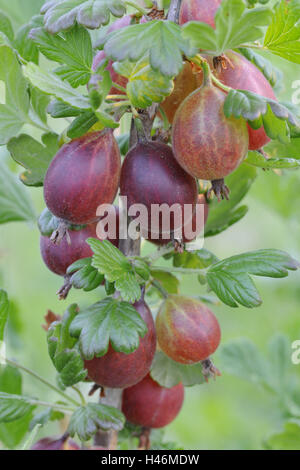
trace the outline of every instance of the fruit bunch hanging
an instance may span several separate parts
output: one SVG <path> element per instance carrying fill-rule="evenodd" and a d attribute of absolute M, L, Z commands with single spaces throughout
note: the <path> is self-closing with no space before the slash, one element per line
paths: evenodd
<path fill-rule="evenodd" d="M 221 342 L 221 327 L 212 306 L 220 301 L 231 307 L 258 307 L 262 301 L 250 275 L 283 277 L 300 266 L 290 255 L 278 250 L 257 250 L 221 260 L 203 247 L 203 238 L 220 233 L 246 214 L 238 205 L 250 187 L 256 176 L 256 167 L 273 169 L 295 167 L 295 161 L 269 157 L 267 145 L 271 140 L 285 142 L 300 135 L 299 122 L 292 110 L 277 101 L 273 88 L 274 74 L 270 74 L 264 58 L 255 51 L 263 39 L 267 49 L 278 9 L 249 5 L 242 0 L 173 0 L 169 2 L 124 2 L 103 2 L 93 18 L 86 14 L 87 1 L 78 9 L 64 2 L 69 15 L 61 16 L 56 2 L 45 3 L 37 23 L 30 26 L 29 38 L 34 54 L 23 56 L 21 68 L 14 50 L 7 43 L 3 46 L 11 57 L 26 89 L 30 92 L 32 121 L 43 133 L 38 163 L 19 155 L 19 144 L 24 135 L 9 135 L 5 142 L 13 158 L 27 169 L 21 178 L 24 184 L 43 187 L 46 207 L 39 219 L 41 256 L 51 272 L 64 278 L 57 295 L 64 300 L 77 288 L 87 292 L 97 290 L 100 298 L 92 305 L 70 305 L 62 317 L 48 314 L 47 335 L 49 353 L 62 388 L 80 387 L 81 382 L 90 383 L 90 395 L 99 394 L 99 403 L 91 402 L 79 392 L 81 404 L 71 396 L 65 410 L 73 410 L 66 433 L 62 438 L 41 439 L 32 449 L 77 450 L 78 446 L 68 436 L 79 438 L 84 448 L 91 447 L 91 438 L 101 448 L 117 447 L 116 433 L 125 427 L 140 438 L 140 449 L 151 446 L 151 429 L 164 427 L 176 418 L 183 405 L 184 387 L 208 382 L 221 374 L 212 359 Z M 199 283 L 197 296 L 188 296 L 181 285 L 181 275 L 193 276 Z M 43 70 L 36 59 L 39 54 L 61 65 L 52 72 Z M 62 133 L 49 132 L 46 112 L 64 126 Z M 162 208 L 171 209 L 166 226 Z M 64 413 L 64 406 L 53 404 L 53 409 Z M 281 55 L 273 44 L 272 53 Z M 38 109 L 37 96 L 44 107 Z M 153 209 L 158 209 L 157 218 L 153 217 Z M 84 425 L 91 419 L 94 426 Z"/>

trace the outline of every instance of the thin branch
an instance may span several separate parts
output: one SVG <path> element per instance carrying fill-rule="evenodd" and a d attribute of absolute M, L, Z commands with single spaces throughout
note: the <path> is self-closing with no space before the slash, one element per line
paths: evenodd
<path fill-rule="evenodd" d="M 167 19 L 176 23 L 180 22 L 179 21 L 179 17 L 182 0 L 171 0 Z"/>
<path fill-rule="evenodd" d="M 80 406 L 81 405 L 77 401 L 70 397 L 58 388 L 43 378 L 33 371 L 21 365 L 14 361 L 7 359 L 6 358 L 6 363 L 12 366 L 22 370 L 38 380 L 59 394 L 68 401 L 72 403 L 76 406 Z"/>

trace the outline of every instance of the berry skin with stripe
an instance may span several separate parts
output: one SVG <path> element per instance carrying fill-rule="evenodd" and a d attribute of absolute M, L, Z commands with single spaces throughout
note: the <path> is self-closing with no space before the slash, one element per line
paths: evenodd
<path fill-rule="evenodd" d="M 195 299 L 186 297 L 179 295 L 170 295 L 161 307 L 156 320 L 156 326 L 158 341 L 159 345 L 165 354 L 175 361 L 184 364 L 193 364 L 208 359 L 211 354 L 213 354 L 220 344 L 221 336 L 220 326 L 217 319 L 213 313 L 206 305 Z"/>
<path fill-rule="evenodd" d="M 44 185 L 44 196 L 47 207 L 55 216 L 68 222 L 77 225 L 93 223 L 97 220 L 97 209 L 102 204 L 110 204 L 114 201 L 119 185 L 121 162 L 120 151 L 111 129 L 106 129 L 101 132 L 90 133 L 80 138 L 73 140 L 62 147 L 52 161 L 47 172 Z"/>
<path fill-rule="evenodd" d="M 174 155 L 180 165 L 192 176 L 205 180 L 220 180 L 235 170 L 246 156 L 248 149 L 248 134 L 246 122 L 242 119 L 237 119 L 233 117 L 226 118 L 223 111 L 226 93 L 211 84 L 204 81 L 203 85 L 184 100 L 176 113 L 173 125 L 172 136 Z"/>

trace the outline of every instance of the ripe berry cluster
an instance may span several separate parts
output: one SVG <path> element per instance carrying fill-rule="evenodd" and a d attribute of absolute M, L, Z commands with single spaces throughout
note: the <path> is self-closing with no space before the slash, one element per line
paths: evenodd
<path fill-rule="evenodd" d="M 194 226 L 198 204 L 204 206 L 205 222 L 209 211 L 206 195 L 198 193 L 197 179 L 221 182 L 221 186 L 213 186 L 218 196 L 229 196 L 222 179 L 235 170 L 245 157 L 249 149 L 261 149 L 269 140 L 263 128 L 255 130 L 249 127 L 243 119 L 226 118 L 223 111 L 226 92 L 215 85 L 210 78 L 211 72 L 225 85 L 235 89 L 244 89 L 275 99 L 272 88 L 258 69 L 237 52 L 230 52 L 218 62 L 208 56 L 204 57 L 205 64 L 203 68 L 186 61 L 181 72 L 176 78 L 173 92 L 162 104 L 162 108 L 172 127 L 171 144 L 139 135 L 137 143 L 130 149 L 122 164 L 119 148 L 111 129 L 89 133 L 64 145 L 59 151 L 50 165 L 45 179 L 44 194 L 47 207 L 55 216 L 72 225 L 69 235 L 58 244 L 54 244 L 48 237 L 41 236 L 41 254 L 48 268 L 56 274 L 64 277 L 68 266 L 80 259 L 92 256 L 92 252 L 85 240 L 91 237 L 96 238 L 97 208 L 103 204 L 113 204 L 118 191 L 128 198 L 128 205 L 143 204 L 150 212 L 153 204 L 169 204 L 192 205 L 195 217 L 192 222 Z M 85 361 L 88 377 L 98 385 L 104 387 L 125 389 L 123 395 L 123 411 L 129 422 L 152 428 L 165 426 L 177 416 L 182 405 L 184 394 L 182 383 L 169 389 L 162 387 L 152 379 L 149 373 L 157 346 L 170 358 L 181 364 L 194 364 L 208 359 L 218 348 L 221 336 L 219 323 L 209 308 L 197 300 L 179 295 L 168 295 L 157 315 L 155 324 L 151 311 L 143 299 L 133 305 L 147 325 L 148 331 L 136 351 L 130 354 L 115 351 L 111 345 L 104 356 Z M 221 0 L 183 0 L 179 20 L 181 25 L 190 20 L 202 21 L 214 27 L 214 17 Z M 173 241 L 174 223 L 170 227 L 170 238 L 151 239 L 151 230 L 144 236 L 155 244 L 162 245 Z M 124 87 L 128 80 L 116 74 L 111 60 L 107 66 L 115 83 Z M 114 24 L 109 31 L 129 26 L 132 17 L 126 16 Z M 95 56 L 93 68 L 95 72 L 106 57 L 102 51 Z M 111 95 L 123 93 L 113 87 L 110 91 Z M 110 240 L 115 246 L 120 246 L 117 238 Z M 181 242 L 186 243 L 192 240 L 183 237 Z M 44 442 L 48 449 L 54 444 Z M 74 225 L 81 226 L 74 230 Z"/>

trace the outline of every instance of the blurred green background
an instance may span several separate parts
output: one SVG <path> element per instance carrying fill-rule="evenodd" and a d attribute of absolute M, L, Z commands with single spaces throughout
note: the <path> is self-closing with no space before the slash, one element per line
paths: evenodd
<path fill-rule="evenodd" d="M 77 302 L 84 306 L 98 300 L 97 290 L 87 295 L 73 289 L 66 303 L 58 301 L 55 294 L 63 281 L 47 270 L 41 259 L 39 251 L 39 234 L 36 227 L 20 223 L 12 223 L 0 226 L 0 287 L 6 289 L 13 304 L 8 332 L 8 356 L 33 369 L 42 375 L 55 381 L 55 371 L 48 356 L 44 330 L 40 327 L 48 309 L 61 314 L 69 303 Z M 166 440 L 174 440 L 187 449 L 259 449 L 269 434 L 282 428 L 282 413 L 276 398 L 257 386 L 224 373 L 217 381 L 186 390 L 186 400 L 181 414 L 167 429 Z M 241 221 L 222 234 L 206 240 L 204 246 L 222 259 L 228 256 L 259 248 L 276 248 L 286 250 L 300 261 L 300 172 L 292 171 L 280 175 L 273 172 L 258 171 L 258 177 L 245 201 L 250 209 L 248 215 Z M 213 308 L 220 321 L 223 335 L 222 344 L 226 344 L 236 338 L 245 337 L 250 339 L 265 353 L 270 337 L 279 332 L 286 334 L 291 342 L 300 338 L 300 272 L 281 280 L 256 279 L 264 304 L 259 308 L 251 310 L 243 308 L 234 309 L 221 305 Z M 17 28 L 39 10 L 42 0 L 0 0 L 0 9 L 7 13 Z M 292 82 L 300 78 L 300 66 L 293 65 L 279 58 L 272 58 L 273 62 L 284 72 L 284 84 L 277 97 L 284 101 L 291 101 L 293 92 Z M 30 377 L 24 375 L 24 389 L 26 394 L 40 397 L 44 400 L 58 399 L 55 394 Z M 185 276 L 182 283 L 182 292 L 190 294 L 205 293 L 205 288 L 200 288 L 197 282 Z M 44 207 L 42 189 L 28 189 L 38 214 Z M 6 160 L 13 171 L 20 172 L 8 157 L 4 148 L 0 148 L 0 158 Z M 49 424 L 40 434 L 58 433 L 57 424 Z M 300 366 L 290 364 L 291 373 L 300 378 Z M 292 157 L 300 159 L 300 148 L 294 149 Z M 215 355 L 215 363 L 218 367 L 221 351 Z"/>

